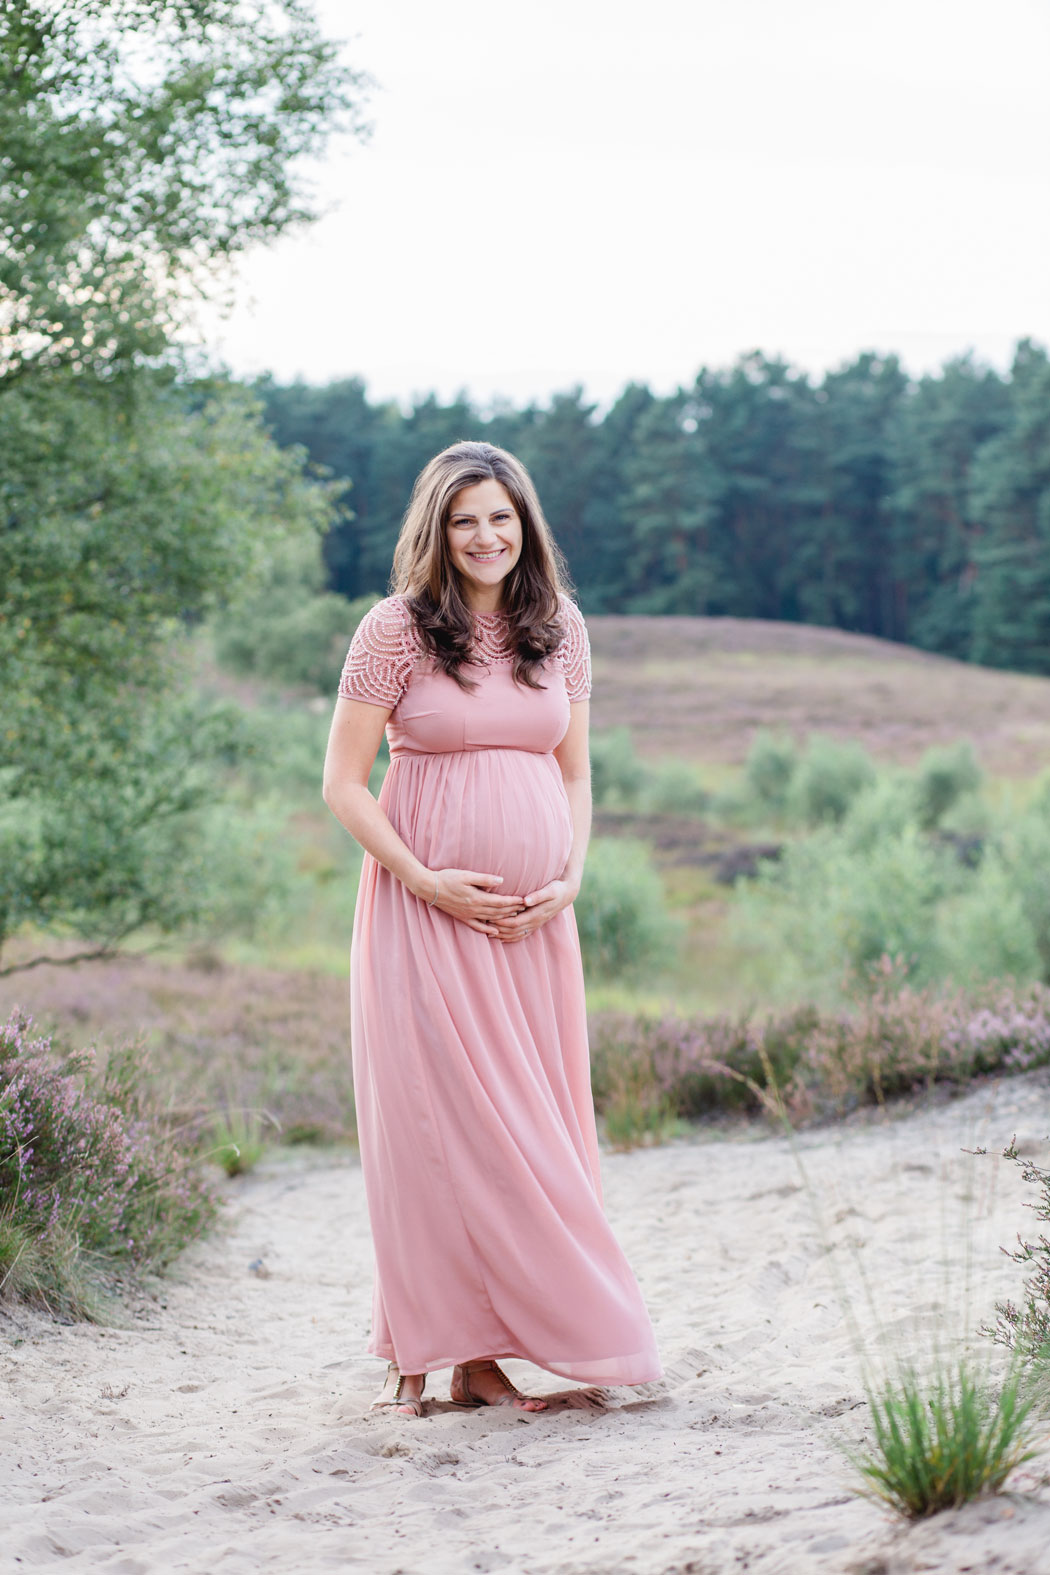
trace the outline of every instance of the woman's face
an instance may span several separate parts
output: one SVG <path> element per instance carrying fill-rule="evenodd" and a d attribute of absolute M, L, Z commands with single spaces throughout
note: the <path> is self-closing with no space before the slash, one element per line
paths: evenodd
<path fill-rule="evenodd" d="M 494 611 L 501 605 L 505 581 L 521 555 L 523 537 L 522 522 L 509 494 L 499 481 L 487 479 L 463 489 L 453 497 L 446 528 L 450 558 L 459 575 L 465 600 L 475 611 Z"/>

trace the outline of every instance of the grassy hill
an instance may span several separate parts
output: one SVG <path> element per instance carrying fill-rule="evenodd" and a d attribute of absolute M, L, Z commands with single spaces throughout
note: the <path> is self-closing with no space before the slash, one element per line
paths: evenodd
<path fill-rule="evenodd" d="M 912 765 L 929 745 L 970 738 L 984 768 L 991 774 L 1014 777 L 1034 774 L 1050 764 L 1050 679 L 981 668 L 875 638 L 809 626 L 728 618 L 654 617 L 595 617 L 588 619 L 594 658 L 593 726 L 628 725 L 640 756 L 678 756 L 700 764 L 740 764 L 758 728 L 780 728 L 801 736 L 814 731 L 857 740 L 876 757 Z"/>

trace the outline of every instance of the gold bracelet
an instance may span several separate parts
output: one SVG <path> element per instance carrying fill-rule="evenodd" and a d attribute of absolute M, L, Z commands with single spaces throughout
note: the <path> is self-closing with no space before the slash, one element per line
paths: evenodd
<path fill-rule="evenodd" d="M 435 888 L 434 897 L 428 901 L 427 906 L 433 906 L 437 902 L 439 891 L 439 883 L 437 878 L 435 878 Z"/>

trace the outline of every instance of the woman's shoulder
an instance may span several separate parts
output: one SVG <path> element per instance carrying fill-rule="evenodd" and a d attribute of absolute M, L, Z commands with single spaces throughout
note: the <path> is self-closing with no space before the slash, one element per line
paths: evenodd
<path fill-rule="evenodd" d="M 586 626 L 584 618 L 577 604 L 567 592 L 558 591 L 558 614 L 564 634 L 564 638 L 568 640 L 586 638 Z"/>
<path fill-rule="evenodd" d="M 379 600 L 365 613 L 358 626 L 358 634 L 366 641 L 375 645 L 407 650 L 418 648 L 419 640 L 418 629 L 406 596 L 401 594 L 395 594 Z"/>
<path fill-rule="evenodd" d="M 591 688 L 591 667 L 589 638 L 583 616 L 575 602 L 565 592 L 559 592 L 559 611 L 563 632 L 561 641 L 554 654 L 565 676 L 566 686 L 570 700 L 582 700 L 589 696 Z"/>

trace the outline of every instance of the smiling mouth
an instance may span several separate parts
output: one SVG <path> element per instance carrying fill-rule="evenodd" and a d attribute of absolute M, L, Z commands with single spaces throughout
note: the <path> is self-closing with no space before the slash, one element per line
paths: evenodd
<path fill-rule="evenodd" d="M 502 548 L 486 552 L 469 552 L 468 555 L 476 561 L 481 562 L 493 561 L 502 556 L 506 549 Z"/>

